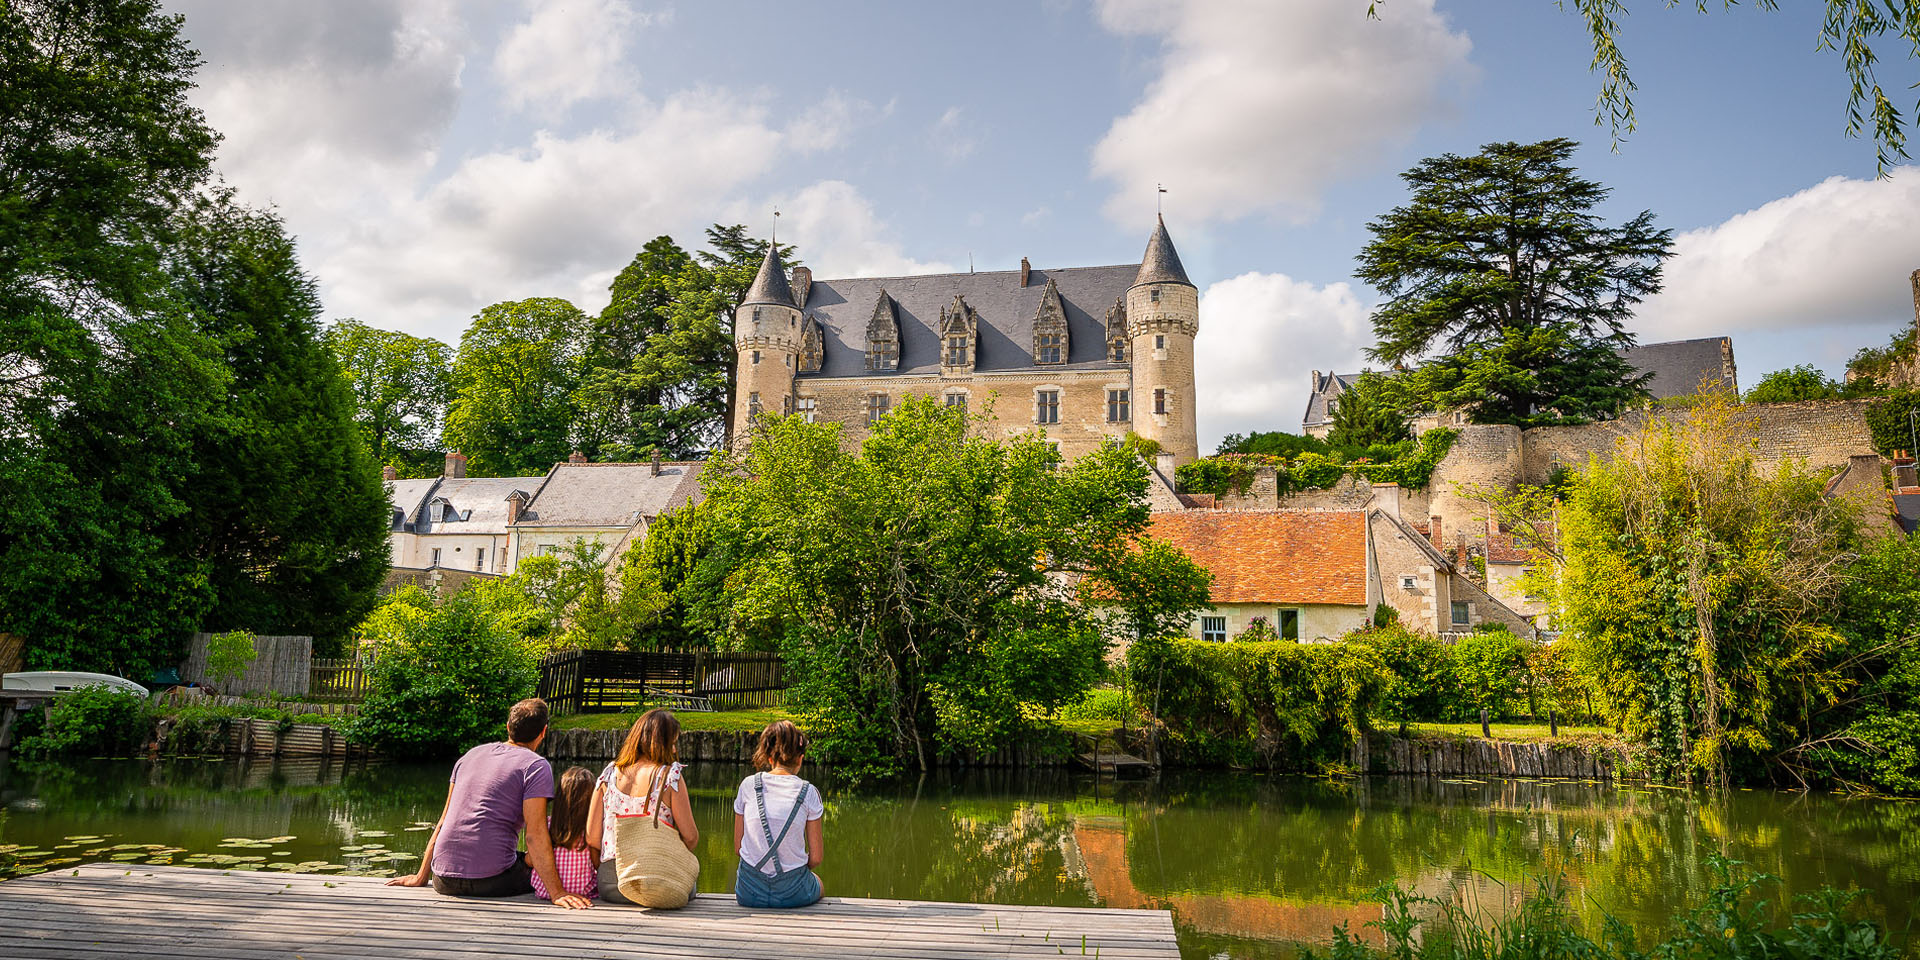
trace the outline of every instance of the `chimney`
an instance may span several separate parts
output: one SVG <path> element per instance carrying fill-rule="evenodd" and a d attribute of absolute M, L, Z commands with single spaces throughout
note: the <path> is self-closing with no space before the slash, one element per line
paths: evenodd
<path fill-rule="evenodd" d="M 449 479 L 456 479 L 465 478 L 467 474 L 467 467 L 468 457 L 456 450 L 449 450 L 445 457 L 443 476 Z"/>
<path fill-rule="evenodd" d="M 1398 483 L 1376 483 L 1372 487 L 1373 503 L 1379 510 L 1396 519 L 1400 516 L 1401 502 L 1401 489 Z"/>
<path fill-rule="evenodd" d="M 509 494 L 506 500 L 506 523 L 510 525 L 518 522 L 522 508 L 522 501 L 518 491 Z"/>
<path fill-rule="evenodd" d="M 1028 258 L 1022 257 L 1020 264 L 1020 281 L 1019 286 L 1022 288 L 1029 286 L 1029 282 L 1031 267 Z M 1920 291 L 1920 279 L 1916 279 L 1916 291 Z M 1920 278 L 1920 272 L 1917 272 L 1915 277 Z"/>
<path fill-rule="evenodd" d="M 1433 514 L 1430 518 L 1429 534 L 1431 542 L 1434 548 L 1444 554 L 1445 550 L 1442 532 L 1442 517 Z"/>
<path fill-rule="evenodd" d="M 1173 482 L 1176 470 L 1175 455 L 1169 452 L 1160 452 L 1155 459 L 1155 467 L 1168 482 Z"/>
<path fill-rule="evenodd" d="M 809 294 L 812 281 L 810 268 L 802 266 L 796 266 L 792 268 L 790 285 L 793 292 L 796 306 L 804 310 Z"/>
<path fill-rule="evenodd" d="M 1310 390 L 1317 393 L 1321 388 L 1321 372 L 1314 369 L 1311 373 Z"/>
<path fill-rule="evenodd" d="M 382 475 L 384 481 L 394 481 L 398 479 L 396 468 L 390 464 L 383 466 Z"/>
<path fill-rule="evenodd" d="M 1501 531 L 1499 520 L 1495 517 L 1487 517 L 1487 532 L 1489 537 L 1494 537 L 1499 535 Z"/>
<path fill-rule="evenodd" d="M 584 454 L 579 450 L 575 450 L 569 455 L 568 462 L 571 464 L 586 464 L 588 461 Z"/>
<path fill-rule="evenodd" d="M 651 464 L 651 475 L 656 477 L 661 474 L 662 463 L 661 454 L 659 448 L 655 447 L 653 453 Z"/>

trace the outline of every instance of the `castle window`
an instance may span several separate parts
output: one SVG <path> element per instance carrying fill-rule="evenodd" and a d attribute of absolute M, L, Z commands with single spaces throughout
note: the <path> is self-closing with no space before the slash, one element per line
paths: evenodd
<path fill-rule="evenodd" d="M 964 336 L 953 336 L 946 339 L 946 366 L 967 366 L 967 354 L 968 338 Z"/>
<path fill-rule="evenodd" d="M 1126 422 L 1130 420 L 1130 390 L 1124 389 L 1109 389 L 1107 393 L 1107 418 L 1109 422 Z"/>
<path fill-rule="evenodd" d="M 1126 356 L 1126 346 L 1125 341 L 1116 339 L 1111 343 L 1110 358 L 1111 362 L 1125 362 Z"/>
<path fill-rule="evenodd" d="M 793 399 L 790 395 L 783 397 L 783 408 L 782 413 L 786 415 L 792 414 L 793 410 Z"/>
<path fill-rule="evenodd" d="M 1155 350 L 1166 350 L 1166 339 L 1164 335 L 1156 335 L 1155 340 Z"/>
<path fill-rule="evenodd" d="M 945 395 L 945 406 L 950 409 L 956 409 L 964 413 L 967 407 L 968 395 L 963 392 L 950 392 Z"/>
<path fill-rule="evenodd" d="M 1277 631 L 1280 639 L 1293 641 L 1297 642 L 1300 638 L 1300 610 L 1283 608 L 1277 611 Z"/>
<path fill-rule="evenodd" d="M 752 309 L 751 318 L 757 325 L 762 319 L 762 311 L 760 307 L 755 307 Z"/>
<path fill-rule="evenodd" d="M 757 366 L 761 361 L 761 355 L 760 351 L 756 350 L 751 352 L 751 364 Z"/>
<path fill-rule="evenodd" d="M 756 416 L 760 414 L 762 410 L 760 395 L 757 391 L 749 394 L 748 412 L 750 416 Z"/>
<path fill-rule="evenodd" d="M 797 411 L 807 423 L 815 423 L 816 405 L 815 397 L 799 397 L 795 402 Z"/>
<path fill-rule="evenodd" d="M 1062 337 L 1056 334 L 1043 334 L 1038 339 L 1036 362 L 1046 364 L 1062 363 Z"/>
<path fill-rule="evenodd" d="M 783 354 L 783 366 L 792 369 L 792 355 L 788 354 Z"/>
<path fill-rule="evenodd" d="M 1158 288 L 1150 289 L 1150 302 L 1156 303 L 1160 302 L 1160 291 Z"/>
<path fill-rule="evenodd" d="M 883 393 L 876 393 L 867 395 L 867 424 L 873 425 L 886 416 L 890 409 L 890 397 Z"/>
<path fill-rule="evenodd" d="M 1167 414 L 1166 392 L 1165 388 L 1155 388 L 1153 395 L 1155 414 Z"/>
<path fill-rule="evenodd" d="M 1202 616 L 1200 620 L 1201 624 L 1201 640 L 1211 642 L 1225 642 L 1227 638 L 1226 616 Z"/>
<path fill-rule="evenodd" d="M 869 371 L 891 371 L 896 368 L 897 360 L 897 345 L 893 340 L 871 342 L 867 354 L 867 367 Z"/>
<path fill-rule="evenodd" d="M 1059 420 L 1059 390 L 1042 390 L 1036 392 L 1036 424 L 1057 424 Z"/>

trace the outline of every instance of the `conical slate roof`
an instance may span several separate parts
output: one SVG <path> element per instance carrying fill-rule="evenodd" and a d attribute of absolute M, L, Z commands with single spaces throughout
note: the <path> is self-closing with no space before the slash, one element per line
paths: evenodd
<path fill-rule="evenodd" d="M 787 278 L 784 266 L 779 256 L 777 241 L 770 241 L 764 260 L 742 304 L 776 304 L 789 307 L 796 306 L 793 293 Z"/>
<path fill-rule="evenodd" d="M 1186 273 L 1165 226 L 1163 217 L 1159 217 L 1155 231 L 1150 239 L 1134 282 L 1135 286 L 1148 283 L 1170 282 L 1193 286 Z"/>

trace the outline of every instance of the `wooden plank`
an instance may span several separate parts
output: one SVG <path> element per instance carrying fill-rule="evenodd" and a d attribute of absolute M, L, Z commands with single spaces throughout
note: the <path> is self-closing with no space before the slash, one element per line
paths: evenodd
<path fill-rule="evenodd" d="M 1170 915 L 1162 911 L 985 905 L 835 898 L 792 912 L 741 909 L 729 895 L 702 894 L 681 911 L 649 911 L 606 904 L 589 911 L 565 911 L 525 898 L 480 901 L 444 898 L 425 890 L 386 887 L 379 879 L 95 864 L 0 884 L 0 957 L 100 958 L 135 951 L 152 958 L 191 957 L 232 960 L 296 955 L 313 960 L 375 955 L 420 960 L 451 955 L 496 960 L 523 957 L 747 957 L 751 958 L 944 957 L 956 960 L 1077 955 L 1086 936 L 1087 953 L 1115 960 L 1165 960 L 1179 955 Z"/>

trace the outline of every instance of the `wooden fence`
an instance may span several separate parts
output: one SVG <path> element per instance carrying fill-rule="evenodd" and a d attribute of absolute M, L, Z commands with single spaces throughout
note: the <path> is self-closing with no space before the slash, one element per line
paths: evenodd
<path fill-rule="evenodd" d="M 367 665 L 364 661 L 352 659 L 317 658 L 312 661 L 307 697 L 314 700 L 337 701 L 358 701 L 364 699 L 367 688 Z"/>
<path fill-rule="evenodd" d="M 771 706 L 782 701 L 786 685 L 783 668 L 776 654 L 699 651 L 632 651 L 576 650 L 552 654 L 542 659 L 537 695 L 546 700 L 555 714 L 628 711 L 643 705 L 650 699 L 649 691 L 708 698 L 718 707 Z"/>
<path fill-rule="evenodd" d="M 226 684 L 207 675 L 208 648 L 212 633 L 197 633 L 192 638 L 187 659 L 180 671 L 183 680 L 217 688 L 220 694 L 254 694 L 275 693 L 285 696 L 305 696 L 311 679 L 312 638 L 308 636 L 254 636 L 256 657 L 241 676 Z"/>

